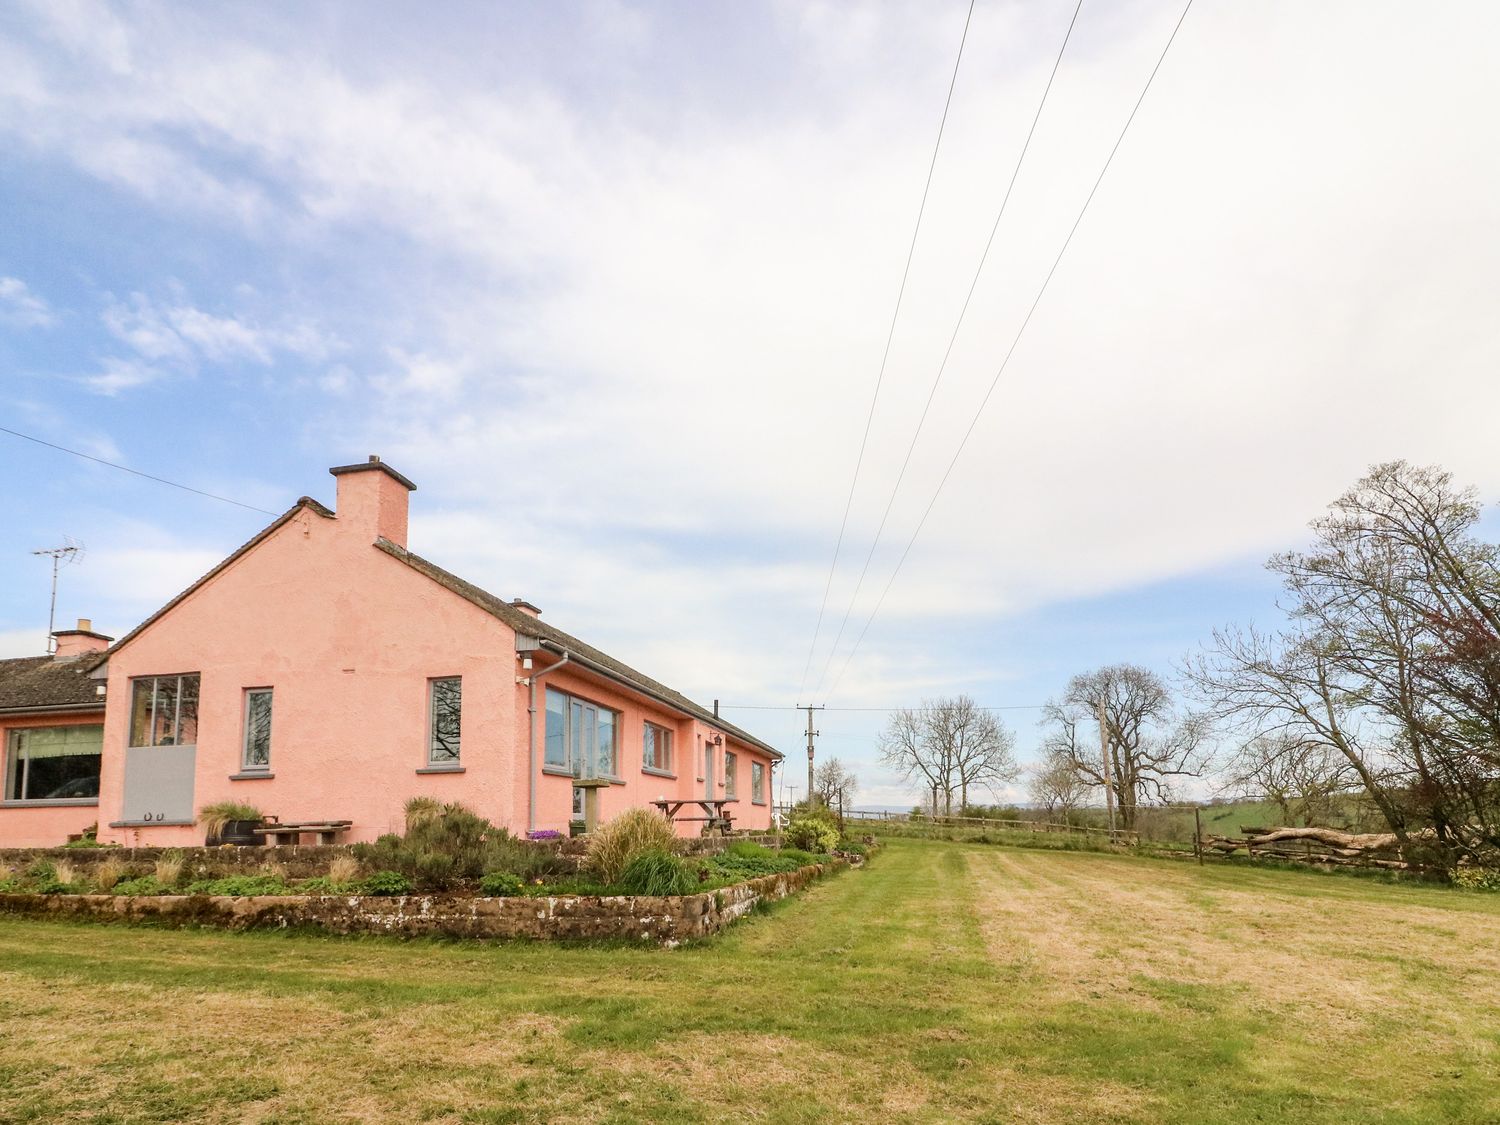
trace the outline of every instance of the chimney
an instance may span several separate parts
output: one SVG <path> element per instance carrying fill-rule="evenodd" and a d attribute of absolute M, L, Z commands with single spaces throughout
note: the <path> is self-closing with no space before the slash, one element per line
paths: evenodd
<path fill-rule="evenodd" d="M 538 607 L 531 603 L 520 598 L 514 598 L 509 604 L 513 607 L 534 618 L 539 618 L 542 612 Z"/>
<path fill-rule="evenodd" d="M 104 651 L 115 638 L 93 631 L 91 619 L 79 618 L 75 629 L 55 631 L 52 635 L 56 642 L 54 660 L 65 661 L 78 659 L 83 656 Z"/>
<path fill-rule="evenodd" d="M 337 480 L 336 515 L 339 520 L 354 526 L 360 535 L 372 542 L 382 537 L 404 549 L 407 543 L 409 494 L 417 485 L 371 454 L 367 462 L 329 468 Z"/>

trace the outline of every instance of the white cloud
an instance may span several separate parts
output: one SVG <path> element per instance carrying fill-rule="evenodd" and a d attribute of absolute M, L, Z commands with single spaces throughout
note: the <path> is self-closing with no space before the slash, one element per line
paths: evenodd
<path fill-rule="evenodd" d="M 0 276 L 0 322 L 27 328 L 45 328 L 54 326 L 57 322 L 57 317 L 46 300 L 30 290 L 26 283 L 16 277 Z"/>

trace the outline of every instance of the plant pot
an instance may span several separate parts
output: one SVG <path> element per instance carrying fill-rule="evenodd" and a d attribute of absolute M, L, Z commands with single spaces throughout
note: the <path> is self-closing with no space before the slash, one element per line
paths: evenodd
<path fill-rule="evenodd" d="M 209 837 L 206 842 L 208 846 L 232 845 L 237 846 L 254 846 L 262 843 L 262 838 L 254 834 L 254 829 L 260 826 L 260 820 L 232 820 L 227 822 L 217 835 Z"/>

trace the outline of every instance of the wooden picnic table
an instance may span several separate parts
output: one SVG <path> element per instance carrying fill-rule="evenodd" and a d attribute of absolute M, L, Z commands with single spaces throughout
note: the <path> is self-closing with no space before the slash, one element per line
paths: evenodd
<path fill-rule="evenodd" d="M 670 822 L 704 822 L 706 832 L 718 829 L 727 834 L 732 829 L 733 815 L 725 806 L 732 802 L 733 798 L 673 798 L 656 800 L 651 803 L 663 812 Z M 680 811 L 686 806 L 697 806 L 705 814 L 701 816 L 679 816 Z"/>
<path fill-rule="evenodd" d="M 323 820 L 321 821 L 291 822 L 269 821 L 264 826 L 253 829 L 254 834 L 263 837 L 264 845 L 268 847 L 285 843 L 298 844 L 303 834 L 314 834 L 319 845 L 335 844 L 337 835 L 351 827 L 352 820 Z"/>

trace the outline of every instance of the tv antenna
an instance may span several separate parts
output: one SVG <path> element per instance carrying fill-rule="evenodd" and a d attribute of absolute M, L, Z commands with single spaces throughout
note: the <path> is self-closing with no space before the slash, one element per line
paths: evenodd
<path fill-rule="evenodd" d="M 35 550 L 32 555 L 51 557 L 51 594 L 49 608 L 49 620 L 46 643 L 46 651 L 49 656 L 55 652 L 56 642 L 53 634 L 55 627 L 55 613 L 59 570 L 83 559 L 85 551 L 84 544 L 70 536 L 64 535 L 64 545 L 55 548 Z"/>

